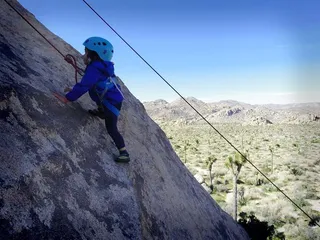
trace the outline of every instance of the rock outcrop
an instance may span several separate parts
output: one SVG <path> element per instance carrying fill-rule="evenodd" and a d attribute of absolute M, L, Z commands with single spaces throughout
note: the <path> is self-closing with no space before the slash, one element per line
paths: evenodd
<path fill-rule="evenodd" d="M 118 126 L 124 137 L 132 159 L 129 164 L 117 164 L 113 160 L 117 150 L 107 133 L 102 120 L 88 115 L 86 110 L 94 107 L 87 95 L 74 103 L 63 104 L 53 97 L 52 92 L 61 92 L 64 87 L 74 85 L 74 70 L 55 50 L 2 0 L 0 14 L 0 161 L 0 239 L 65 239 L 93 239 L 97 240 L 116 239 L 227 239 L 241 240 L 248 238 L 244 230 L 226 213 L 220 208 L 181 162 L 175 153 L 163 131 L 148 116 L 143 106 L 121 82 L 125 98 Z M 80 61 L 80 54 L 61 39 L 50 32 L 16 1 L 10 0 L 13 5 L 62 52 L 73 54 Z"/>
<path fill-rule="evenodd" d="M 222 101 L 215 103 L 206 103 L 201 101 L 197 101 L 193 98 L 187 98 L 190 104 L 196 108 L 209 122 L 216 123 L 235 123 L 247 125 L 256 125 L 258 120 L 258 124 L 307 124 L 319 121 L 320 109 L 320 103 L 306 103 L 282 105 L 254 105 L 233 101 Z M 159 100 L 144 103 L 147 112 L 152 118 L 158 122 L 181 122 L 186 121 L 189 123 L 199 123 L 200 119 L 202 123 L 202 118 L 189 106 L 181 99 L 170 103 Z M 258 119 L 266 119 L 262 121 Z"/>

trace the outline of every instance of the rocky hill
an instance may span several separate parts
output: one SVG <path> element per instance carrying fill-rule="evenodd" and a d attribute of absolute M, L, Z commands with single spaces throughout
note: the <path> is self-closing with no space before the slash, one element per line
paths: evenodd
<path fill-rule="evenodd" d="M 80 239 L 104 240 L 109 239 L 225 239 L 243 240 L 249 238 L 244 230 L 226 213 L 221 209 L 181 162 L 164 133 L 147 114 L 143 106 L 121 82 L 125 99 L 119 123 L 119 128 L 125 139 L 132 161 L 126 165 L 114 163 L 113 158 L 117 151 L 106 131 L 102 120 L 88 115 L 86 110 L 94 107 L 87 95 L 74 103 L 62 104 L 52 94 L 74 84 L 74 69 L 3 0 L 0 9 L 0 174 L 0 240 L 15 239 L 59 239 L 63 240 Z M 63 53 L 71 53 L 80 61 L 80 53 L 48 30 L 15 0 L 8 1 L 20 12 Z"/>
<path fill-rule="evenodd" d="M 255 124 L 291 123 L 296 124 L 314 122 L 320 120 L 320 103 L 307 103 L 295 104 L 277 105 L 273 104 L 265 105 L 253 105 L 232 100 L 223 101 L 211 103 L 206 103 L 197 99 L 189 96 L 186 100 L 211 122 L 228 123 Z M 195 123 L 202 119 L 183 99 L 179 99 L 170 103 L 169 103 L 164 100 L 159 100 L 143 103 L 148 113 L 154 120 L 167 121 L 184 121 L 188 123 Z"/>

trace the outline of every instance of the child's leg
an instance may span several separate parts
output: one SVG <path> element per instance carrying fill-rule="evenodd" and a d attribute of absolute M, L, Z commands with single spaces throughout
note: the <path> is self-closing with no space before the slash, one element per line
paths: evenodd
<path fill-rule="evenodd" d="M 105 106 L 104 110 L 105 116 L 105 125 L 107 130 L 109 134 L 110 135 L 119 151 L 120 155 L 117 159 L 116 161 L 121 161 L 126 162 L 130 161 L 128 152 L 126 150 L 124 140 L 122 136 L 118 130 L 117 125 L 118 117 L 108 109 Z M 116 108 L 121 109 L 121 104 L 117 104 L 119 105 L 115 105 Z"/>

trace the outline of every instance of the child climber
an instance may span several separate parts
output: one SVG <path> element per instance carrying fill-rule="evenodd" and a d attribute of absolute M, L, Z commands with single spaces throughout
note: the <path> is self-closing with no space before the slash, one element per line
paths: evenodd
<path fill-rule="evenodd" d="M 120 85 L 117 84 L 117 79 L 114 72 L 114 66 L 111 61 L 113 54 L 113 47 L 110 42 L 105 39 L 98 37 L 90 37 L 83 44 L 85 47 L 84 61 L 87 66 L 84 75 L 81 80 L 81 82 L 74 85 L 73 89 L 67 88 L 64 90 L 69 92 L 65 96 L 66 100 L 71 101 L 75 101 L 88 91 L 92 100 L 97 104 L 98 108 L 97 110 L 89 110 L 89 113 L 105 119 L 105 124 L 107 131 L 113 140 L 119 151 L 119 156 L 114 160 L 117 162 L 129 162 L 130 160 L 129 155 L 126 149 L 123 137 L 119 132 L 117 127 L 117 123 L 121 108 L 123 99 L 124 99 L 120 89 Z"/>

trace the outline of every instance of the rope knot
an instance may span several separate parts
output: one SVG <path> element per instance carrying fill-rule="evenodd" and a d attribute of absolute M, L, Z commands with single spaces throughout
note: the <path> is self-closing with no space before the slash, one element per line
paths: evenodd
<path fill-rule="evenodd" d="M 70 54 L 67 54 L 64 58 L 64 60 L 73 66 L 75 70 L 75 80 L 77 84 L 78 82 L 77 73 L 80 73 L 78 74 L 83 75 L 83 70 L 81 69 L 77 66 L 77 62 L 74 56 Z"/>
<path fill-rule="evenodd" d="M 73 56 L 68 54 L 68 56 L 67 54 L 64 58 L 64 60 L 68 62 L 68 63 L 73 65 L 75 62 L 75 60 Z"/>

